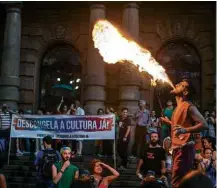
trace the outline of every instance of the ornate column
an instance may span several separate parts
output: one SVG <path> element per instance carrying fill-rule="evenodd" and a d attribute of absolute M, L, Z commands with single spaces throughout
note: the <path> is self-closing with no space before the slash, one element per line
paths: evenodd
<path fill-rule="evenodd" d="M 120 83 L 119 94 L 119 101 L 120 99 L 119 110 L 123 107 L 128 107 L 130 112 L 134 113 L 138 107 L 138 102 L 140 98 L 139 88 L 140 82 L 138 69 L 133 65 L 129 63 L 125 63 L 120 65 L 120 80 L 119 85 Z M 139 8 L 137 4 L 135 3 L 128 3 L 124 8 L 123 15 L 123 19 L 122 21 L 123 27 L 134 39 L 138 40 L 139 38 Z"/>
<path fill-rule="evenodd" d="M 119 105 L 119 109 L 126 107 L 128 108 L 130 113 L 135 113 L 138 108 L 138 103 L 140 99 L 140 94 L 139 90 L 140 82 L 140 75 L 138 70 L 134 65 L 127 63 L 125 64 L 121 64 L 120 72 L 120 76 L 119 97 L 120 103 Z M 123 27 L 135 40 L 139 40 L 139 8 L 137 4 L 137 3 L 132 2 L 125 5 L 123 13 Z M 134 142 L 135 128 L 134 126 L 131 132 L 131 137 L 128 149 L 129 154 L 131 154 L 132 147 Z"/>
<path fill-rule="evenodd" d="M 21 5 L 23 5 L 19 2 L 7 2 L 6 4 L 5 2 L 7 12 L 4 39 L 3 51 L 2 60 L 1 70 L 0 85 L 0 103 L 5 103 L 9 105 L 11 109 L 17 109 L 17 103 L 19 100 L 19 76 L 20 54 L 21 32 Z"/>
<path fill-rule="evenodd" d="M 92 39 L 92 32 L 93 26 L 98 19 L 104 19 L 105 17 L 105 6 L 102 4 L 93 4 L 95 5 L 91 5 L 90 12 L 90 23 L 89 40 L 88 49 L 87 64 L 86 68 L 85 85 L 84 97 L 85 103 L 85 110 L 87 114 L 96 114 L 98 108 L 104 108 L 105 94 L 105 64 L 97 49 L 94 48 L 93 40 Z"/>

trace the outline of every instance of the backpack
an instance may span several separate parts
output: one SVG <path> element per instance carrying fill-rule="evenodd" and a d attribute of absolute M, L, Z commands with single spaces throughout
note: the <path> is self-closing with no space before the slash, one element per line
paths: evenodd
<path fill-rule="evenodd" d="M 58 162 L 58 156 L 56 150 L 43 150 L 43 156 L 41 162 L 41 173 L 44 177 L 48 178 L 52 178 L 52 165 L 56 162 Z"/>

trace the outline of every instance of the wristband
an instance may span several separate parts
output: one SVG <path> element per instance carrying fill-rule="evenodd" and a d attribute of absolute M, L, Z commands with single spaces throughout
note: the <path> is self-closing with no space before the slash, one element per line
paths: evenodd
<path fill-rule="evenodd" d="M 62 170 L 59 171 L 63 174 L 65 172 Z"/>

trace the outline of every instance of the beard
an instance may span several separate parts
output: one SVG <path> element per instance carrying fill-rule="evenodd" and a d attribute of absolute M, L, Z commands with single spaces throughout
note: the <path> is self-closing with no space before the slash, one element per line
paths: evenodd
<path fill-rule="evenodd" d="M 156 146 L 158 143 L 158 141 L 152 141 L 150 142 L 152 146 Z"/>
<path fill-rule="evenodd" d="M 65 161 L 66 161 L 70 159 L 70 157 L 65 157 L 67 158 L 62 158 L 64 162 Z"/>

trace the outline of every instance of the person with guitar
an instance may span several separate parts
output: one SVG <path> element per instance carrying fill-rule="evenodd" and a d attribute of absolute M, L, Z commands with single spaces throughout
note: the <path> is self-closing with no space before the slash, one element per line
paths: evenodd
<path fill-rule="evenodd" d="M 191 134 L 203 131 L 203 130 L 208 129 L 208 125 L 203 117 L 196 107 L 190 102 L 191 97 L 195 92 L 194 88 L 191 82 L 185 79 L 178 83 L 175 88 L 170 92 L 175 95 L 177 106 L 173 113 L 171 121 L 167 117 L 162 117 L 161 120 L 171 126 L 172 150 L 172 162 L 173 160 L 172 169 L 172 187 L 177 188 L 181 180 L 188 171 L 192 169 L 195 155 L 195 150 L 194 148 L 193 135 Z"/>

